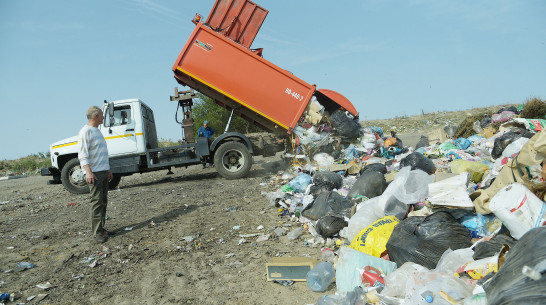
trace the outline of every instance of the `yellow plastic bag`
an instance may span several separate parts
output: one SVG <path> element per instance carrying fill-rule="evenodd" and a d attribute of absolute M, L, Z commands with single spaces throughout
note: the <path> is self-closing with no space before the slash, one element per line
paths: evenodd
<path fill-rule="evenodd" d="M 471 161 L 460 159 L 458 159 L 451 162 L 450 165 L 451 172 L 456 174 L 460 174 L 465 171 L 472 172 L 484 173 L 485 171 L 489 169 L 489 167 L 485 164 L 475 161 Z"/>
<path fill-rule="evenodd" d="M 394 216 L 386 216 L 376 221 L 369 226 L 358 233 L 350 244 L 350 248 L 354 249 L 373 256 L 381 257 L 382 253 L 386 251 L 386 245 L 395 227 L 400 221 Z"/>

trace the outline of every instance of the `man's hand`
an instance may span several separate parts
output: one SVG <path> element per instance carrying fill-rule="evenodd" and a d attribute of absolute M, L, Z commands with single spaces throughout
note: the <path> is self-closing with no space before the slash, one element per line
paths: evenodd
<path fill-rule="evenodd" d="M 109 170 L 107 171 L 108 175 L 108 181 L 112 181 L 113 177 L 113 175 L 111 171 Z"/>
<path fill-rule="evenodd" d="M 97 179 L 95 175 L 91 171 L 87 171 L 86 174 L 86 180 L 87 184 L 94 184 L 95 180 Z"/>

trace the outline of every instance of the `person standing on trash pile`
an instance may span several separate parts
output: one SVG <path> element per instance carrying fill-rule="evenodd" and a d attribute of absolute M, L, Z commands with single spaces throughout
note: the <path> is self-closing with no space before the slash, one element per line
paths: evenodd
<path fill-rule="evenodd" d="M 78 158 L 81 166 L 86 176 L 86 181 L 89 186 L 91 202 L 91 227 L 96 242 L 101 243 L 106 242 L 109 232 L 104 228 L 108 198 L 108 183 L 112 180 L 113 176 L 109 164 L 109 159 L 107 145 L 103 135 L 97 127 L 102 123 L 104 118 L 102 110 L 96 106 L 92 106 L 87 111 L 88 123 L 79 131 L 78 138 Z"/>
<path fill-rule="evenodd" d="M 531 138 L 522 148 L 513 160 L 505 165 L 491 185 L 486 189 L 478 190 L 470 194 L 470 197 L 473 201 L 477 213 L 486 214 L 491 213 L 489 206 L 490 201 L 499 190 L 508 185 L 515 182 L 526 184 L 530 181 L 529 176 L 529 167 L 539 165 L 543 168 L 541 173 L 542 179 L 546 181 L 546 132 L 540 131 Z M 545 198 L 539 198 L 542 200 Z"/>
<path fill-rule="evenodd" d="M 198 137 L 204 137 L 209 139 L 209 143 L 211 139 L 215 132 L 209 125 L 208 127 L 208 122 L 206 119 L 203 123 L 203 127 L 202 125 L 198 130 Z M 203 159 L 202 162 L 203 168 L 206 168 L 206 160 Z M 212 166 L 212 159 L 211 161 L 209 157 L 209 165 Z"/>

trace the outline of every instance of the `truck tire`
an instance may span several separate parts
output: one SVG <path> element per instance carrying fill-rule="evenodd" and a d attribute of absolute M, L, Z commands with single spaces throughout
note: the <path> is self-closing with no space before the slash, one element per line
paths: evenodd
<path fill-rule="evenodd" d="M 231 141 L 223 144 L 217 149 L 214 155 L 214 162 L 217 172 L 223 177 L 227 179 L 238 179 L 247 175 L 251 168 L 252 164 L 252 157 L 245 145 L 239 142 Z"/>
<path fill-rule="evenodd" d="M 61 179 L 62 183 L 66 190 L 67 190 L 71 193 L 76 194 L 85 194 L 90 192 L 89 188 L 85 180 L 85 174 L 83 174 L 78 158 L 73 158 L 66 163 L 63 168 L 61 172 Z M 79 175 L 83 175 L 83 182 L 78 182 L 77 179 L 82 177 Z"/>
<path fill-rule="evenodd" d="M 121 175 L 119 174 L 113 174 L 113 177 L 111 181 L 110 180 L 108 186 L 109 190 L 112 190 L 116 188 L 119 184 L 121 179 Z"/>

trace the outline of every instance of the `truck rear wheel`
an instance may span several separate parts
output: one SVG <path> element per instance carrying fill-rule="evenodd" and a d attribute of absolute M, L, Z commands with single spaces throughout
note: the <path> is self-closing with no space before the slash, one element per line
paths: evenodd
<path fill-rule="evenodd" d="M 77 194 L 82 194 L 89 193 L 89 188 L 85 180 L 85 175 L 82 168 L 80 166 L 79 159 L 75 158 L 68 161 L 64 166 L 61 172 L 61 180 L 63 185 L 70 193 Z"/>
<path fill-rule="evenodd" d="M 241 178 L 247 175 L 252 165 L 252 157 L 245 145 L 239 142 L 231 141 L 223 144 L 217 149 L 214 155 L 214 162 L 217 172 L 223 177 L 227 179 L 236 179 Z"/>

